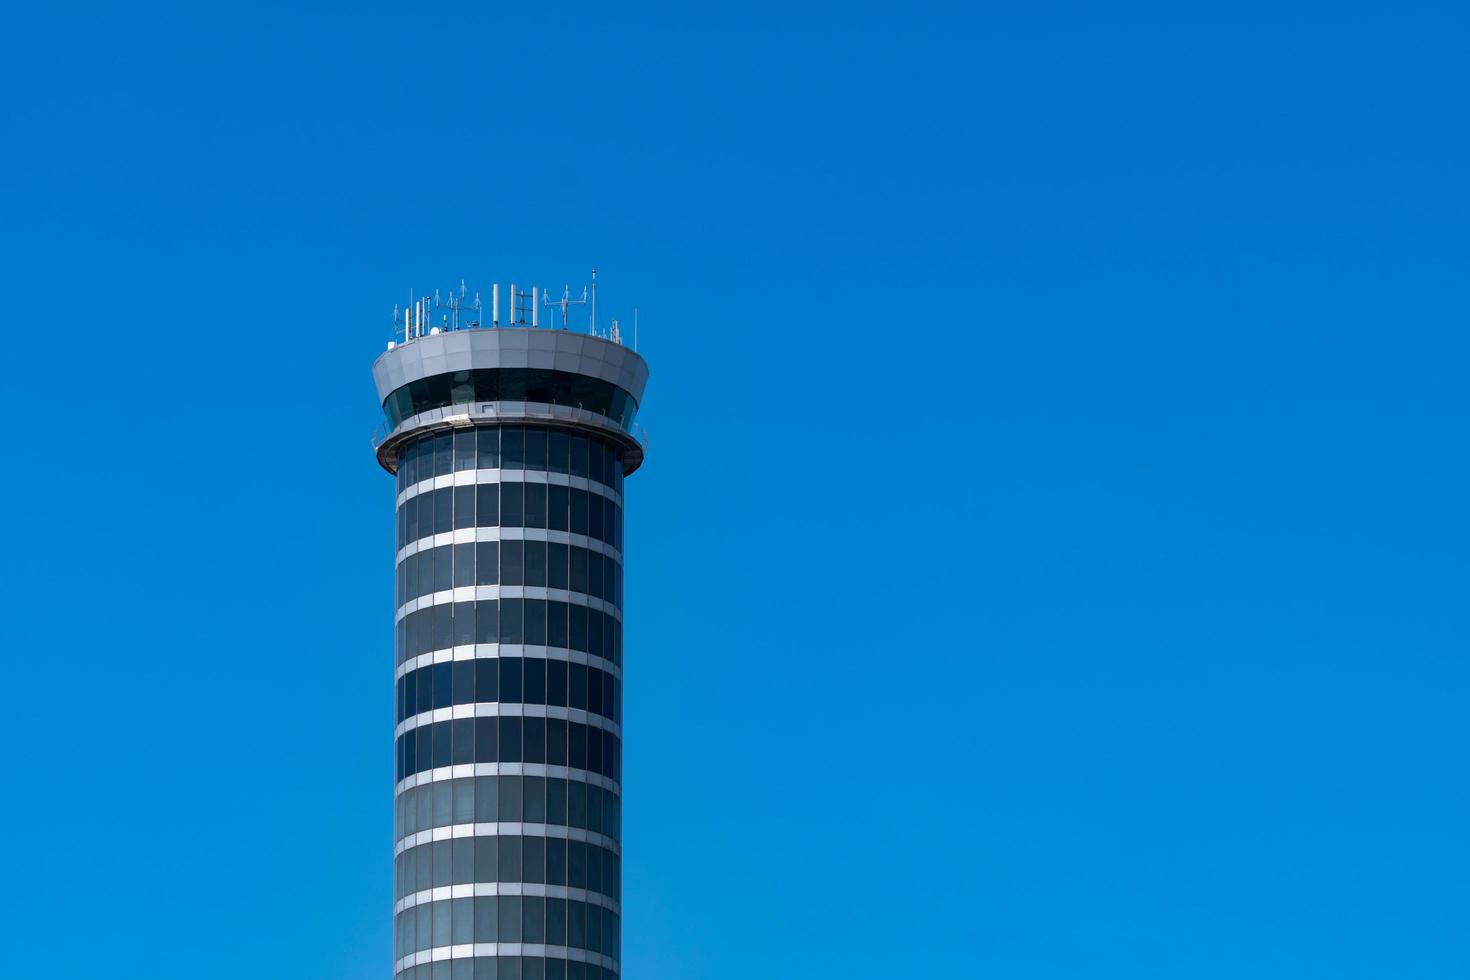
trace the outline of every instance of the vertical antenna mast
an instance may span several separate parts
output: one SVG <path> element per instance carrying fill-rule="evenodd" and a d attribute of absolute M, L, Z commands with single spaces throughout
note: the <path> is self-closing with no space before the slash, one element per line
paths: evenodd
<path fill-rule="evenodd" d="M 590 318 L 591 334 L 596 335 L 596 279 L 597 271 L 594 267 L 591 272 L 591 289 L 590 312 Z"/>
<path fill-rule="evenodd" d="M 561 299 L 554 301 L 550 299 L 549 295 L 545 295 L 543 301 L 546 306 L 554 310 L 560 307 L 562 320 L 562 329 L 569 329 L 569 307 L 573 305 L 585 305 L 588 301 L 586 288 L 581 299 L 576 300 L 570 299 L 569 286 L 564 285 L 564 289 Z"/>

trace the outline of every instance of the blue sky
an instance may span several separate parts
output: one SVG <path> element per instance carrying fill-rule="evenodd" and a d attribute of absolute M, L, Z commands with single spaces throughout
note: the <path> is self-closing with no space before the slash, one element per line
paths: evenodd
<path fill-rule="evenodd" d="M 5 481 L 8 698 L 7 975 L 376 979 L 389 975 L 392 485 L 368 447 L 378 416 L 368 369 L 407 290 L 513 280 L 557 287 L 599 267 L 603 315 L 640 314 L 650 460 L 628 485 L 624 971 L 638 978 L 977 976 L 1016 978 L 1463 977 L 1470 971 L 1467 732 L 1467 247 L 1466 12 L 1458 5 L 942 6 L 271 7 L 13 9 L 4 15 L 0 242 L 12 466 Z"/>

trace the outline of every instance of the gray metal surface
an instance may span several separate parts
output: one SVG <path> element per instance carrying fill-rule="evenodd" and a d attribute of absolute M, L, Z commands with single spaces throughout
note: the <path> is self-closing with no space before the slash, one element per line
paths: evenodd
<path fill-rule="evenodd" d="M 592 335 L 563 330 L 515 328 L 478 328 L 458 330 L 412 339 L 379 356 L 371 366 L 380 403 L 397 389 L 415 380 L 456 371 L 487 368 L 540 368 L 584 375 L 612 383 L 630 394 L 640 405 L 648 376 L 647 363 L 631 349 Z"/>

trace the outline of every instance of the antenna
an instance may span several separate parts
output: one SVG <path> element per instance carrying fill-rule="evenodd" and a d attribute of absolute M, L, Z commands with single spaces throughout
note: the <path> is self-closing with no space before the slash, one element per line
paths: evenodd
<path fill-rule="evenodd" d="M 532 327 L 535 328 L 539 326 L 539 309 L 538 298 L 539 294 L 538 287 L 532 287 L 531 306 L 532 322 Z"/>
<path fill-rule="evenodd" d="M 564 289 L 561 299 L 553 301 L 548 294 L 544 300 L 545 305 L 553 309 L 560 308 L 562 317 L 562 329 L 567 329 L 569 324 L 568 315 L 569 307 L 573 305 L 584 305 L 588 303 L 587 292 L 585 288 L 581 299 L 571 299 L 568 286 L 564 285 Z"/>
<path fill-rule="evenodd" d="M 596 335 L 596 279 L 597 271 L 594 267 L 591 272 L 591 290 L 590 313 L 590 325 L 592 334 Z"/>
<path fill-rule="evenodd" d="M 492 327 L 499 327 L 499 283 L 492 283 L 492 298 L 491 302 L 492 320 Z"/>

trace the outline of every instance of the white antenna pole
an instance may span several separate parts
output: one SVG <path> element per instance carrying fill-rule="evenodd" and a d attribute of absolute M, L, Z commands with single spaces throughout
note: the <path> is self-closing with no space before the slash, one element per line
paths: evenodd
<path fill-rule="evenodd" d="M 509 292 L 509 322 L 511 326 L 515 326 L 517 322 L 516 295 L 516 286 L 514 282 L 511 282 Z"/>
<path fill-rule="evenodd" d="M 532 323 L 533 329 L 539 325 L 539 291 L 538 287 L 533 287 L 531 300 L 532 306 Z"/>
<path fill-rule="evenodd" d="M 491 302 L 492 312 L 492 325 L 498 327 L 499 325 L 499 282 L 492 284 L 492 298 Z"/>
<path fill-rule="evenodd" d="M 404 342 L 407 343 L 410 338 L 410 311 L 406 306 L 403 312 L 404 316 Z"/>
<path fill-rule="evenodd" d="M 595 268 L 591 271 L 591 295 L 590 310 L 591 330 L 592 334 L 596 335 L 596 276 L 597 272 Z"/>

